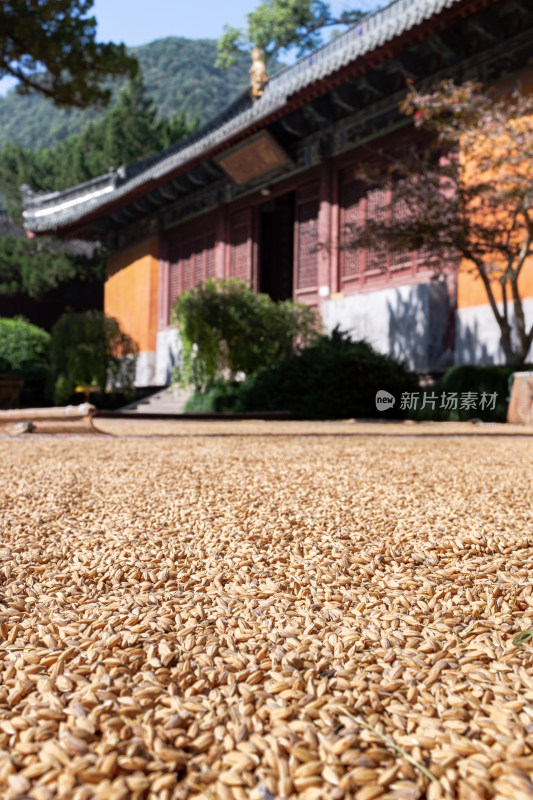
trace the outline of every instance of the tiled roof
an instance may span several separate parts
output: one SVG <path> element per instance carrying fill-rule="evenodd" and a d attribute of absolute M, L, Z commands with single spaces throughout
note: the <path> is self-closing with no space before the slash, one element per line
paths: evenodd
<path fill-rule="evenodd" d="M 95 254 L 98 244 L 92 241 L 88 241 L 76 239 L 71 239 L 64 241 L 56 240 L 50 240 L 49 249 L 51 253 L 63 252 L 71 256 L 91 259 Z M 9 218 L 7 212 L 0 210 L 0 237 L 22 238 L 26 238 L 27 234 L 24 228 L 18 225 Z"/>
<path fill-rule="evenodd" d="M 36 232 L 52 231 L 79 220 L 94 211 L 128 194 L 149 181 L 158 181 L 201 156 L 285 106 L 292 95 L 335 72 L 447 8 L 466 0 L 395 0 L 384 8 L 366 17 L 354 26 L 294 65 L 283 69 L 270 79 L 261 98 L 252 104 L 247 95 L 243 95 L 221 114 L 186 139 L 158 154 L 149 158 L 61 192 L 47 193 L 34 193 L 26 186 L 23 191 L 25 227 Z"/>

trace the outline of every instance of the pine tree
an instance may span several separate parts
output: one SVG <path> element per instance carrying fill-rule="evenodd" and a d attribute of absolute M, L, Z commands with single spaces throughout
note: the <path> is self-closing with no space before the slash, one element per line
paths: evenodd
<path fill-rule="evenodd" d="M 196 120 L 188 123 L 184 111 L 169 120 L 158 119 L 156 110 L 150 100 L 146 98 L 143 80 L 140 74 L 122 89 L 115 104 L 100 121 L 89 123 L 82 133 L 73 135 L 56 146 L 35 152 L 19 145 L 7 144 L 0 153 L 0 189 L 7 199 L 10 216 L 17 221 L 22 221 L 20 186 L 27 183 L 34 190 L 56 191 L 64 189 L 108 172 L 111 167 L 117 168 L 157 152 L 190 134 L 197 126 Z"/>
<path fill-rule="evenodd" d="M 185 137 L 195 129 L 197 122 L 188 123 L 184 111 L 167 121 L 159 119 L 153 104 L 146 96 L 142 77 L 138 74 L 120 93 L 117 101 L 101 120 L 89 123 L 82 133 L 71 136 L 54 147 L 35 152 L 15 144 L 7 144 L 0 153 L 0 188 L 7 200 L 9 213 L 13 220 L 22 221 L 20 186 L 27 183 L 35 190 L 54 191 L 64 189 L 108 172 L 111 167 L 117 168 L 150 155 Z M 80 261 L 66 255 L 50 240 L 32 240 L 0 237 L 0 293 L 7 294 L 22 292 L 33 298 L 38 298 L 49 289 L 75 277 L 94 277 L 102 280 L 102 257 L 97 257 L 89 262 Z"/>
<path fill-rule="evenodd" d="M 17 91 L 21 93 L 37 92 L 52 99 L 56 105 L 85 107 L 89 105 L 107 105 L 111 97 L 111 90 L 104 82 L 106 78 L 124 75 L 134 76 L 139 68 L 136 59 L 127 54 L 124 44 L 96 43 L 96 18 L 86 16 L 93 4 L 93 0 L 5 0 L 0 5 L 0 77 L 7 74 L 19 80 Z"/>

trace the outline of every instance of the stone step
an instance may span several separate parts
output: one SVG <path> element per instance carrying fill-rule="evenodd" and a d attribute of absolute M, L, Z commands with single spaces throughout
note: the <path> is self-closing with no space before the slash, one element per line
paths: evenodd
<path fill-rule="evenodd" d="M 167 413 L 172 414 L 182 413 L 186 403 L 194 390 L 171 386 L 163 390 L 160 390 L 149 396 L 129 404 L 119 410 L 131 413 L 141 413 L 154 412 L 163 414 Z"/>

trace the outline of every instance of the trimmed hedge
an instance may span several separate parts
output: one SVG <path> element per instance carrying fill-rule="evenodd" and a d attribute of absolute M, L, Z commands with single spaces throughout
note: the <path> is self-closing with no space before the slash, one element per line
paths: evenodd
<path fill-rule="evenodd" d="M 15 378 L 22 378 L 24 383 L 20 390 L 19 401 L 19 407 L 30 407 L 46 405 L 50 399 L 49 387 L 50 377 L 50 370 L 48 365 L 50 336 L 46 331 L 30 323 L 20 316 L 13 318 L 0 318 L 0 374 L 5 374 Z"/>
<path fill-rule="evenodd" d="M 218 413 L 226 411 L 235 411 L 238 404 L 239 392 L 240 384 L 230 381 L 226 382 L 220 381 L 214 384 L 204 392 L 195 392 L 187 401 L 183 410 L 187 413 Z"/>
<path fill-rule="evenodd" d="M 30 323 L 22 317 L 14 318 L 0 318 L 0 351 L 2 359 L 1 371 L 6 370 L 6 364 L 9 371 L 19 370 L 30 365 L 47 365 L 50 340 L 50 335 L 42 329 Z"/>

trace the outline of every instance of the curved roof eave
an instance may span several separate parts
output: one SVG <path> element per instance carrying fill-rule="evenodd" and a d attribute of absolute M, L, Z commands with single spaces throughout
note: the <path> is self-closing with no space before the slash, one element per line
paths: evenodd
<path fill-rule="evenodd" d="M 267 121 L 285 108 L 292 97 L 384 45 L 445 9 L 466 1 L 464 0 L 394 0 L 383 9 L 368 16 L 332 41 L 290 67 L 286 67 L 270 79 L 261 98 L 227 118 L 228 113 L 238 102 L 191 136 L 166 151 L 82 184 L 60 192 L 46 193 L 32 193 L 27 186 L 23 190 L 25 227 L 37 233 L 49 232 L 67 228 L 98 212 L 105 213 L 108 208 L 144 186 L 149 189 L 172 177 L 186 166 L 201 158 L 206 159 L 222 146 L 231 143 L 232 139 Z"/>

